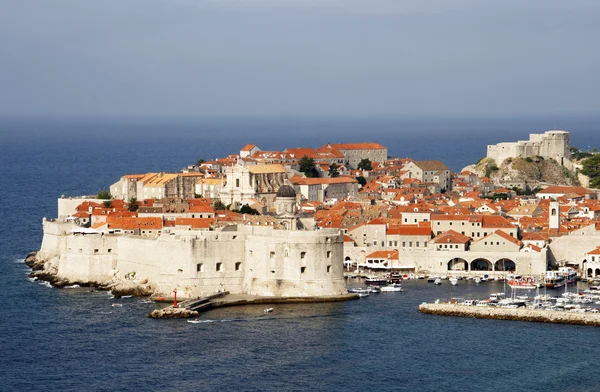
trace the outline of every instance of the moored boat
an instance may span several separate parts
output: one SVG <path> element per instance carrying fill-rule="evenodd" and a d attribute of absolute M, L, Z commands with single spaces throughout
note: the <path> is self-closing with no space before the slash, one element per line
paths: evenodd
<path fill-rule="evenodd" d="M 537 287 L 537 285 L 535 281 L 531 278 L 522 278 L 518 279 L 509 279 L 508 284 L 511 288 L 516 289 L 528 289 L 526 290 L 538 288 Z"/>
<path fill-rule="evenodd" d="M 403 291 L 401 284 L 395 283 L 389 285 L 381 287 L 381 292 L 399 292 Z"/>
<path fill-rule="evenodd" d="M 458 285 L 458 279 L 455 277 L 451 277 L 449 280 L 452 285 L 454 286 Z"/>

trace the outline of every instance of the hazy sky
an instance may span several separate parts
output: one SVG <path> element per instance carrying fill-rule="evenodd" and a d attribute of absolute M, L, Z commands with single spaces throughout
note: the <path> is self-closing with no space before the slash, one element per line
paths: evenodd
<path fill-rule="evenodd" d="M 572 113 L 597 114 L 600 108 L 600 0 L 138 0 L 0 0 L 0 115 L 183 115 L 206 116 L 249 115 L 284 115 L 356 116 L 553 114 Z"/>

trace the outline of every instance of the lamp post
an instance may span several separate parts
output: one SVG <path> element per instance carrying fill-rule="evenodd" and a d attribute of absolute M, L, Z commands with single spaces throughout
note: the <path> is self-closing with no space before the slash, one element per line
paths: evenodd
<path fill-rule="evenodd" d="M 174 302 L 173 307 L 176 308 L 178 307 L 177 302 L 177 290 L 175 289 L 173 290 L 174 296 Z"/>

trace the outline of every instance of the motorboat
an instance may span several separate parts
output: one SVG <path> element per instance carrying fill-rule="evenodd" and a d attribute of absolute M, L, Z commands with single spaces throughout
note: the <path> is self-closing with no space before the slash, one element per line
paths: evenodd
<path fill-rule="evenodd" d="M 401 284 L 396 283 L 381 287 L 381 292 L 399 292 L 403 291 Z"/>
<path fill-rule="evenodd" d="M 264 311 L 264 313 L 269 313 L 273 311 L 273 308 L 265 308 Z"/>
<path fill-rule="evenodd" d="M 187 319 L 187 320 L 188 323 L 197 324 L 202 322 L 198 319 Z"/>
<path fill-rule="evenodd" d="M 474 278 L 476 284 L 480 284 L 482 280 L 480 280 L 482 279 L 478 276 Z"/>
<path fill-rule="evenodd" d="M 369 285 L 382 285 L 387 284 L 387 279 L 385 278 L 380 277 L 376 276 L 369 276 L 365 281 L 366 284 Z"/>
<path fill-rule="evenodd" d="M 535 289 L 538 287 L 536 282 L 531 278 L 522 278 L 518 279 L 509 279 L 508 284 L 511 288 L 516 289 L 525 289 L 529 290 L 531 289 Z"/>
<path fill-rule="evenodd" d="M 434 284 L 439 285 L 443 284 L 442 283 L 441 279 L 440 278 L 436 278 L 434 281 Z"/>
<path fill-rule="evenodd" d="M 358 293 L 359 297 L 361 298 L 369 296 L 369 293 L 367 292 L 360 292 L 362 293 Z"/>
<path fill-rule="evenodd" d="M 455 277 L 451 277 L 449 280 L 452 285 L 454 286 L 458 285 L 458 279 Z"/>

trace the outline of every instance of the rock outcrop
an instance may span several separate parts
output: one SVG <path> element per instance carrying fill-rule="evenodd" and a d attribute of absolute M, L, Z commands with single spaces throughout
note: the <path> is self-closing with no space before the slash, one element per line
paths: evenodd
<path fill-rule="evenodd" d="M 177 308 L 171 307 L 160 309 L 156 309 L 149 313 L 148 316 L 150 318 L 164 319 L 175 318 L 189 318 L 196 317 L 200 314 L 196 311 L 180 307 Z"/>

